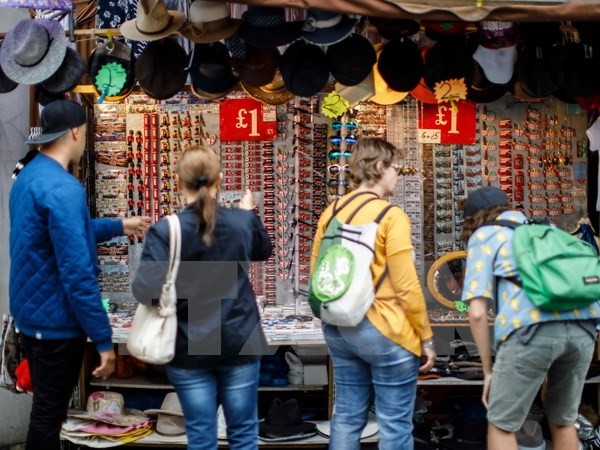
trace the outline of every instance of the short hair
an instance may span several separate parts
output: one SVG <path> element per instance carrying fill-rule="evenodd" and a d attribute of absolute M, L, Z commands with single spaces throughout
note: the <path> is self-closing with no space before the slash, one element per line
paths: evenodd
<path fill-rule="evenodd" d="M 381 139 L 375 138 L 360 139 L 351 149 L 351 155 L 348 162 L 350 172 L 348 176 L 353 185 L 357 186 L 365 182 L 370 185 L 376 184 L 381 178 L 381 173 L 377 168 L 377 164 L 380 160 L 385 167 L 389 167 L 393 163 L 401 161 L 404 157 L 403 151 L 392 144 Z"/>

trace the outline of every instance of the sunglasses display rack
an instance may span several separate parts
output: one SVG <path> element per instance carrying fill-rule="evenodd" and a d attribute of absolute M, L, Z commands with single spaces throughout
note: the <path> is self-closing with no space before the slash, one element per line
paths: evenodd
<path fill-rule="evenodd" d="M 326 148 L 327 133 L 319 112 L 319 98 L 296 99 L 288 105 L 286 110 L 280 113 L 278 127 L 279 139 L 275 142 L 274 177 L 275 200 L 274 205 L 275 235 L 275 258 L 277 270 L 277 305 L 293 305 L 292 313 L 299 314 L 306 302 L 308 290 L 308 276 L 312 251 L 312 238 L 320 215 L 325 206 L 322 194 L 325 190 L 324 159 Z"/>
<path fill-rule="evenodd" d="M 350 183 L 347 176 L 349 172 L 347 161 L 351 157 L 352 147 L 358 140 L 356 136 L 358 125 L 356 118 L 356 113 L 353 109 L 343 115 L 337 120 L 331 121 L 329 125 L 328 154 L 329 163 L 327 167 L 327 180 L 328 200 L 331 202 L 338 198 L 342 197 L 350 187 Z"/>
<path fill-rule="evenodd" d="M 417 273 L 422 274 L 423 268 L 423 233 L 422 170 L 422 151 L 417 139 L 418 103 L 413 100 L 397 105 L 387 106 L 385 114 L 387 134 L 386 139 L 402 150 L 404 155 L 399 172 L 400 179 L 396 186 L 395 192 L 390 198 L 390 202 L 401 207 L 408 216 L 411 222 L 412 239 Z"/>

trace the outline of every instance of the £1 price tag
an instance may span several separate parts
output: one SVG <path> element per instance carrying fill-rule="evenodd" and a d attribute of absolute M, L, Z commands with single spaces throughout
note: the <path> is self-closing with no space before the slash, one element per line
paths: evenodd
<path fill-rule="evenodd" d="M 345 113 L 349 107 L 349 102 L 345 99 L 338 93 L 336 91 L 332 91 L 324 98 L 322 102 L 321 113 L 325 116 L 333 119 L 338 117 Z"/>

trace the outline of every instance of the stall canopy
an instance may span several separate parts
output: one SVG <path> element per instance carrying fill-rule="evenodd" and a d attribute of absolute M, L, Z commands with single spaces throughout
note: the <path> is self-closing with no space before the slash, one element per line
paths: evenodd
<path fill-rule="evenodd" d="M 64 11 L 71 11 L 73 8 L 73 4 L 72 0 L 0 0 L 0 7 L 10 7 L 25 8 L 39 10 Z"/>
<path fill-rule="evenodd" d="M 236 3 L 241 3 L 264 6 L 273 6 L 304 9 L 313 8 L 366 16 L 405 18 L 412 18 L 424 20 L 461 20 L 474 22 L 482 20 L 502 20 L 519 22 L 534 21 L 584 20 L 589 21 L 600 20 L 600 0 L 547 0 L 543 1 L 535 0 L 524 1 L 512 0 L 494 1 L 488 0 L 300 0 L 236 0 Z"/>

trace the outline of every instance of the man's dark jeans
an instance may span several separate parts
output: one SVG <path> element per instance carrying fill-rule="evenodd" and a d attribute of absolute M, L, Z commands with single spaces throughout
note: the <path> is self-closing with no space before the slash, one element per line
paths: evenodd
<path fill-rule="evenodd" d="M 25 335 L 21 335 L 22 348 L 29 361 L 33 387 L 33 400 L 26 446 L 26 450 L 60 450 L 60 432 L 62 424 L 66 420 L 69 403 L 73 390 L 77 383 L 82 363 L 86 340 L 82 338 L 59 340 L 39 340 Z"/>

